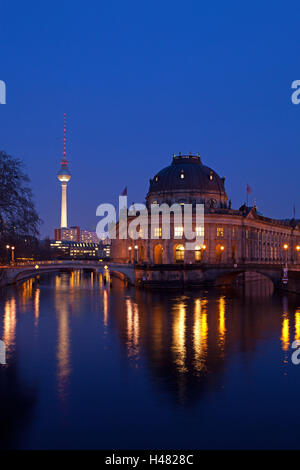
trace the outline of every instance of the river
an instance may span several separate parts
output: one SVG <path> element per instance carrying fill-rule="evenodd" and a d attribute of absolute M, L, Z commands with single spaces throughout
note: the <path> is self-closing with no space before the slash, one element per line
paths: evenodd
<path fill-rule="evenodd" d="M 300 296 L 276 294 L 268 283 L 258 282 L 236 289 L 221 289 L 209 291 L 160 292 L 146 291 L 126 287 L 117 279 L 112 279 L 111 287 L 99 274 L 76 271 L 41 276 L 39 283 L 32 279 L 0 292 L 0 337 L 6 344 L 6 365 L 0 366 L 0 448 L 11 449 L 248 449 L 299 448 L 298 427 L 300 416 L 299 406 L 300 366 L 292 364 L 292 342 L 300 339 Z"/>

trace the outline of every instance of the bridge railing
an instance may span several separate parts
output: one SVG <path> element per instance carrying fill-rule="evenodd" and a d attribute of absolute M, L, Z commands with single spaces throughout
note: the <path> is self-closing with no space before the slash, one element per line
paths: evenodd
<path fill-rule="evenodd" d="M 11 263 L 8 265 L 0 265 L 0 268 L 8 268 L 29 267 L 41 266 L 54 265 L 76 265 L 80 264 L 85 265 L 97 265 L 102 266 L 100 265 L 105 264 L 102 260 L 102 262 L 95 260 L 84 260 L 80 259 L 82 260 L 46 260 L 15 262 Z"/>

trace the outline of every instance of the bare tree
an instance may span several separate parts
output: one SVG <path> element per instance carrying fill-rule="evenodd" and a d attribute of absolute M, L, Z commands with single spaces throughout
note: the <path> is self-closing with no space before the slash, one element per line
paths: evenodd
<path fill-rule="evenodd" d="M 23 237 L 27 235 L 35 237 L 39 234 L 38 228 L 41 221 L 35 209 L 32 192 L 29 185 L 30 181 L 28 177 L 24 172 L 23 162 L 8 155 L 4 151 L 0 151 L 0 238 L 5 239 Z"/>

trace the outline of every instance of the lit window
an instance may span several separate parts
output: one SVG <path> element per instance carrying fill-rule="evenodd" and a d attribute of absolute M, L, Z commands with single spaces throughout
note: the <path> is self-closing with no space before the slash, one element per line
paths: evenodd
<path fill-rule="evenodd" d="M 185 251 L 184 246 L 180 245 L 182 246 L 178 246 L 176 247 L 175 256 L 176 262 L 179 262 L 184 261 L 184 253 Z"/>
<path fill-rule="evenodd" d="M 222 227 L 217 227 L 217 237 L 223 237 L 224 235 L 224 228 Z"/>
<path fill-rule="evenodd" d="M 185 171 L 181 170 L 180 177 L 182 179 L 184 179 L 185 175 L 184 177 L 184 172 Z"/>
<path fill-rule="evenodd" d="M 155 176 L 155 181 L 157 182 L 159 179 L 158 175 Z"/>
<path fill-rule="evenodd" d="M 162 228 L 160 227 L 155 227 L 154 230 L 154 236 L 157 237 L 161 237 L 162 235 Z"/>
<path fill-rule="evenodd" d="M 210 173 L 209 179 L 212 180 L 213 180 L 213 173 L 211 170 Z"/>
<path fill-rule="evenodd" d="M 176 228 L 175 226 L 174 233 L 175 237 L 181 238 L 183 235 L 183 227 L 181 226 L 177 226 Z"/>
<path fill-rule="evenodd" d="M 197 237 L 201 237 L 204 236 L 204 226 L 199 226 L 197 227 L 196 228 L 196 235 Z"/>
<path fill-rule="evenodd" d="M 197 262 L 201 261 L 202 257 L 201 247 L 200 249 L 200 247 L 196 247 L 195 252 L 195 260 L 196 262 L 199 261 Z"/>

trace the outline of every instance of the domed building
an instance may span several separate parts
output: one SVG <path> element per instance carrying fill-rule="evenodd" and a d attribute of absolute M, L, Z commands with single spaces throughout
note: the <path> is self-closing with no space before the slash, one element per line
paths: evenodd
<path fill-rule="evenodd" d="M 155 174 L 150 180 L 149 190 L 146 196 L 146 206 L 148 210 L 148 228 L 142 227 L 136 240 L 130 237 L 130 223 L 135 217 L 128 216 L 127 220 L 129 236 L 125 239 L 119 239 L 119 224 L 117 223 L 116 239 L 112 240 L 111 253 L 112 262 L 136 264 L 136 277 L 145 281 L 168 282 L 175 281 L 180 279 L 187 283 L 198 283 L 203 279 L 203 267 L 210 265 L 236 266 L 247 263 L 283 264 L 287 261 L 298 262 L 300 253 L 300 222 L 293 219 L 283 220 L 270 219 L 259 214 L 255 205 L 248 208 L 245 203 L 237 210 L 232 208 L 225 189 L 225 178 L 220 176 L 211 168 L 203 164 L 200 155 L 180 155 L 173 155 L 172 163 Z M 170 219 L 170 237 L 165 239 L 162 227 L 162 217 L 160 216 L 158 226 L 151 227 L 150 208 L 156 205 L 168 204 L 170 206 L 177 203 L 183 208 L 186 203 L 193 206 L 193 230 L 204 242 L 195 246 L 193 250 L 187 248 L 183 222 L 179 224 L 171 212 Z M 196 204 L 204 204 L 204 226 L 196 226 Z"/>
<path fill-rule="evenodd" d="M 172 164 L 158 172 L 150 182 L 149 191 L 146 198 L 147 205 L 158 203 L 158 204 L 167 203 L 170 205 L 174 203 L 187 204 L 203 204 L 208 208 L 226 208 L 228 199 L 224 188 L 225 178 L 220 178 L 217 173 L 207 166 L 203 165 L 199 153 L 197 156 L 189 155 L 174 155 Z"/>

